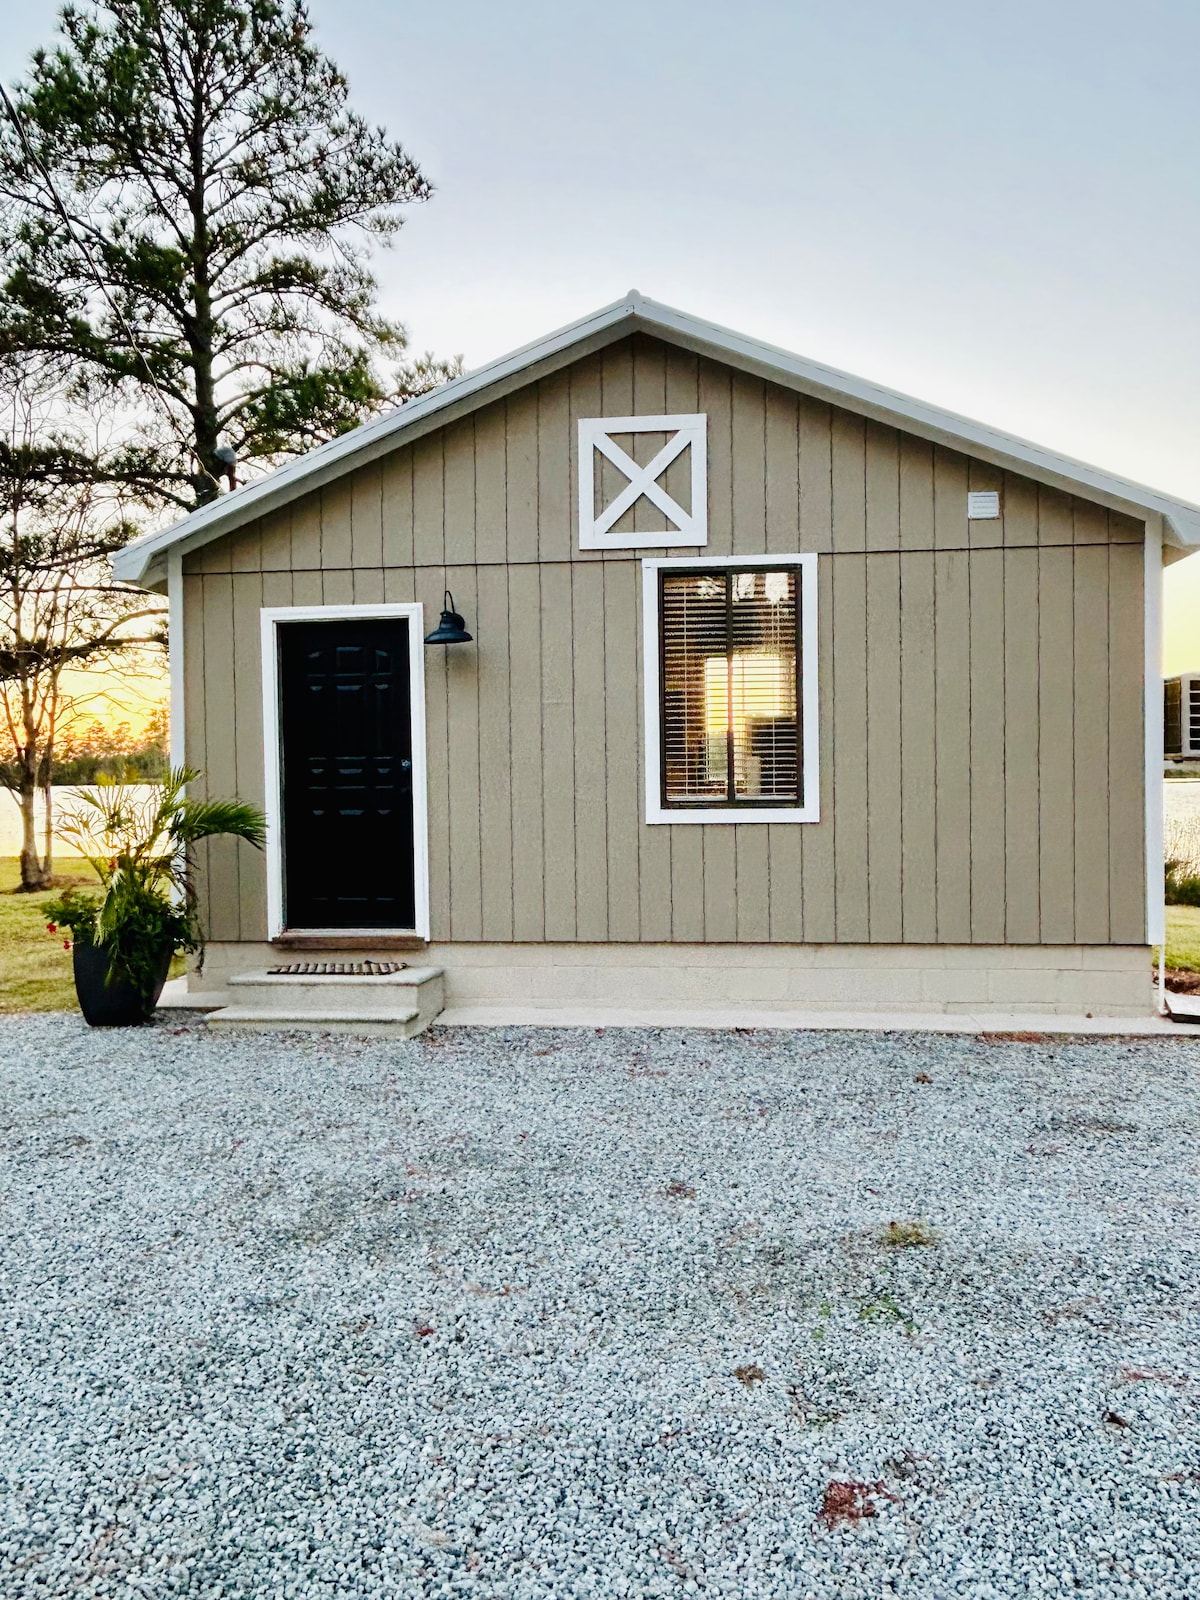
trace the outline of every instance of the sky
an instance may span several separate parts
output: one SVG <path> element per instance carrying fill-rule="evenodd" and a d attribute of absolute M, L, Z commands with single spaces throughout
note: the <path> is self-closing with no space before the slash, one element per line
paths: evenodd
<path fill-rule="evenodd" d="M 378 265 L 384 309 L 407 322 L 415 349 L 462 355 L 472 367 L 637 288 L 647 295 L 1185 497 L 1200 501 L 1200 95 L 1200 6 L 1193 0 L 1004 0 L 885 0 L 611 0 L 602 8 L 569 0 L 437 0 L 309 0 L 320 43 L 349 75 L 355 106 L 401 139 L 438 187 Z M 1200 555 L 1171 567 L 1166 576 L 1166 670 L 1200 667 Z M 32 47 L 50 41 L 56 7 L 42 0 L 0 0 L 0 72 L 11 82 Z"/>

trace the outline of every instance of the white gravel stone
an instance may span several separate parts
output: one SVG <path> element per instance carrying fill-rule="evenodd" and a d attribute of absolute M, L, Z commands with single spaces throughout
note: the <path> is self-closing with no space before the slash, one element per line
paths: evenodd
<path fill-rule="evenodd" d="M 1196 1257 L 1200 1040 L 1012 1042 L 951 1036 L 590 1030 L 435 1030 L 415 1041 L 214 1032 L 178 1014 L 147 1029 L 100 1033 L 64 1016 L 0 1019 L 3 1203 L 0 1221 L 0 1591 L 6 1596 L 399 1597 L 863 1597 L 1193 1597 L 1200 1593 L 1200 1288 Z M 828 1526 L 821 1511 L 837 1482 L 878 1514 Z M 922 1219 L 936 1242 L 902 1250 L 880 1242 L 888 1221 Z"/>

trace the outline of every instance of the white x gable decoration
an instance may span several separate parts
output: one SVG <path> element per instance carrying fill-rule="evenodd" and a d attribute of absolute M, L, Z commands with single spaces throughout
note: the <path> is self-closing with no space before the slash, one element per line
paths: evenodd
<path fill-rule="evenodd" d="M 707 543 L 706 414 L 579 419 L 579 544 L 582 549 L 702 546 Z M 658 481 L 670 465 L 690 447 L 691 510 L 686 512 Z M 667 530 L 611 532 L 623 515 L 643 497 L 662 512 L 668 523 Z M 598 510 L 595 504 L 595 455 L 598 451 L 629 480 L 608 506 Z M 640 466 L 611 436 L 636 433 L 665 433 L 671 436 L 646 466 Z"/>

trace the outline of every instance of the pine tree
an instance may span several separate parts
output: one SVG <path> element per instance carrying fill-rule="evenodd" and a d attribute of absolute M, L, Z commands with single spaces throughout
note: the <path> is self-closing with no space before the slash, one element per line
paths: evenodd
<path fill-rule="evenodd" d="M 351 109 L 346 78 L 315 44 L 303 0 L 104 0 L 88 9 L 63 9 L 56 48 L 36 53 L 0 134 L 0 358 L 19 352 L 54 364 L 75 401 L 121 398 L 126 425 L 91 449 L 58 463 L 63 472 L 126 485 L 145 498 L 188 507 L 217 495 L 233 450 L 240 475 L 304 450 L 448 376 L 457 367 L 428 358 L 405 365 L 406 331 L 378 313 L 369 250 L 395 239 L 404 206 L 429 198 L 431 186 L 403 147 Z"/>

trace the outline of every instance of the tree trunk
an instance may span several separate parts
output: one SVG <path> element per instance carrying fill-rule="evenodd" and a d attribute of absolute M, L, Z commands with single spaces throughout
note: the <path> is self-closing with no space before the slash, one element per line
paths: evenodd
<path fill-rule="evenodd" d="M 193 229 L 191 245 L 191 286 L 194 311 L 190 318 L 185 318 L 185 330 L 190 350 L 194 384 L 193 423 L 193 445 L 199 470 L 196 482 L 196 497 L 201 505 L 219 496 L 217 449 L 219 441 L 218 414 L 214 368 L 214 321 L 205 171 L 205 134 L 207 111 L 203 74 L 194 74 L 189 152 L 192 179 L 189 200 Z"/>
<path fill-rule="evenodd" d="M 22 847 L 20 855 L 20 877 L 19 892 L 34 892 L 51 887 L 50 857 L 43 859 L 38 854 L 35 809 L 37 784 L 23 775 L 18 792 L 22 823 Z"/>
<path fill-rule="evenodd" d="M 48 887 L 53 881 L 53 863 L 54 813 L 52 786 L 47 767 L 47 777 L 42 789 L 44 808 L 44 830 L 43 834 L 44 844 L 43 866 L 46 874 Z"/>

